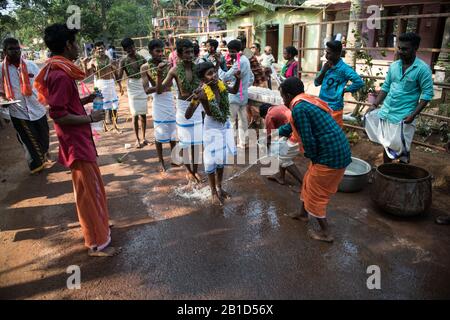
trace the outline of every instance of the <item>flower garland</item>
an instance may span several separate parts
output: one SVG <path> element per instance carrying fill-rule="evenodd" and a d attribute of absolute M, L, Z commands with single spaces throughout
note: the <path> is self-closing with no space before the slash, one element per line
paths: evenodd
<path fill-rule="evenodd" d="M 108 57 L 104 57 L 103 59 L 98 58 L 100 57 L 95 57 L 96 64 L 97 70 L 98 73 L 98 70 L 103 70 L 108 66 L 111 64 L 110 59 Z"/>
<path fill-rule="evenodd" d="M 157 82 L 157 75 L 158 71 L 157 68 L 159 64 L 155 64 L 152 58 L 151 57 L 148 61 L 149 67 L 148 73 L 149 73 L 153 81 Z M 167 65 L 163 70 L 162 74 L 162 78 L 163 80 L 167 77 L 169 70 L 169 65 Z"/>
<path fill-rule="evenodd" d="M 230 109 L 228 97 L 228 91 L 225 85 L 222 81 L 218 81 L 218 85 L 220 96 L 220 101 L 221 102 L 217 103 L 216 97 L 213 91 L 209 85 L 204 85 L 204 91 L 208 100 L 210 106 L 211 114 L 212 118 L 217 121 L 221 123 L 225 123 L 230 115 Z"/>
<path fill-rule="evenodd" d="M 186 77 L 186 73 L 184 65 L 184 63 L 177 63 L 176 70 L 177 75 L 181 83 L 181 88 L 184 94 L 190 94 L 195 91 L 194 90 L 198 88 L 200 84 L 200 80 L 197 75 L 197 66 L 194 64 L 192 64 L 192 73 L 193 77 L 191 81 L 187 81 Z"/>
<path fill-rule="evenodd" d="M 140 71 L 141 66 L 146 63 L 146 62 L 145 58 L 138 54 L 136 54 L 136 61 L 133 61 L 127 56 L 124 61 L 124 67 L 126 71 L 128 78 L 138 79 L 141 78 Z"/>

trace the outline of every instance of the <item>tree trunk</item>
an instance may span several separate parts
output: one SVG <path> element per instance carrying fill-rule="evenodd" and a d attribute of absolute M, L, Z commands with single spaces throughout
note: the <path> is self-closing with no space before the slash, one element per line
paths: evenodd
<path fill-rule="evenodd" d="M 107 40 L 108 42 L 107 35 L 107 19 L 106 15 L 107 11 L 106 5 L 107 7 L 107 0 L 102 0 L 100 1 L 101 11 L 101 15 L 102 33 L 102 39 L 106 46 Z"/>
<path fill-rule="evenodd" d="M 361 47 L 361 38 L 362 26 L 361 22 L 349 22 L 347 37 L 346 47 L 352 48 Z M 359 19 L 361 16 L 363 0 L 351 0 L 350 14 L 349 19 Z M 350 50 L 346 52 L 345 62 L 351 66 L 356 70 L 356 51 Z M 359 104 L 357 104 L 352 112 L 352 116 L 358 117 L 363 106 Z"/>
<path fill-rule="evenodd" d="M 346 47 L 355 48 L 361 46 L 361 36 L 362 26 L 361 22 L 350 22 L 347 35 L 347 42 Z M 355 19 L 359 19 L 361 16 L 363 0 L 352 0 L 350 10 L 350 20 Z M 354 68 L 356 67 L 356 51 L 347 51 L 345 59 L 346 63 L 350 65 Z"/>

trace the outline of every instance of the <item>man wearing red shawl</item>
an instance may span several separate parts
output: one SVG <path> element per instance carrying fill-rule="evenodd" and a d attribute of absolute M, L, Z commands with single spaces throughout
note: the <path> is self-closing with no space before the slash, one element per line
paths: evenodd
<path fill-rule="evenodd" d="M 17 132 L 17 137 L 24 149 L 26 157 L 31 174 L 35 174 L 43 170 L 48 157 L 49 143 L 49 129 L 46 114 L 47 110 L 38 100 L 37 91 L 32 89 L 35 78 L 39 72 L 39 68 L 34 62 L 26 60 L 21 57 L 21 48 L 18 40 L 13 38 L 6 38 L 3 43 L 5 57 L 3 61 L 0 65 L 0 100 L 17 101 L 17 103 L 7 105 L 7 109 L 13 125 Z"/>
<path fill-rule="evenodd" d="M 94 111 L 88 116 L 83 105 L 92 102 L 95 95 L 80 99 L 76 82 L 85 79 L 85 73 L 73 62 L 78 58 L 79 50 L 76 40 L 76 34 L 79 30 L 71 29 L 62 24 L 54 24 L 45 29 L 44 41 L 51 52 L 51 56 L 39 74 L 34 84 L 38 91 L 40 100 L 47 101 L 50 107 L 50 116 L 55 122 L 55 130 L 60 144 L 59 151 L 59 162 L 71 170 L 77 211 L 86 246 L 89 250 L 89 256 L 113 256 L 119 251 L 115 248 L 110 246 L 111 240 L 109 222 L 109 217 L 104 186 L 99 168 L 96 161 L 97 155 L 90 124 L 105 119 L 105 110 Z"/>

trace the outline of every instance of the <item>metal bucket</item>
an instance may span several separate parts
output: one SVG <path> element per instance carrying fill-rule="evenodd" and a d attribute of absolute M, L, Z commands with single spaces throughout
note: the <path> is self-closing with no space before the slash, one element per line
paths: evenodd
<path fill-rule="evenodd" d="M 420 167 L 404 164 L 383 164 L 376 169 L 372 186 L 371 195 L 372 201 L 383 210 L 393 215 L 405 217 L 418 215 L 424 213 L 430 208 L 432 201 L 432 176 L 428 171 Z"/>
<path fill-rule="evenodd" d="M 367 185 L 369 178 L 371 170 L 372 169 L 370 164 L 358 158 L 352 157 L 352 163 L 347 167 L 343 178 L 337 190 L 341 192 L 348 193 L 357 192 L 361 190 Z"/>

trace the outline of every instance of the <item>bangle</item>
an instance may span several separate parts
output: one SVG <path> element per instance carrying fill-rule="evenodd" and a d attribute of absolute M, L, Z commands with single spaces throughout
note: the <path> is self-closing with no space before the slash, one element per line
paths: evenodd
<path fill-rule="evenodd" d="M 94 121 L 91 114 L 89 115 L 90 119 L 90 122 L 93 123 Z"/>

